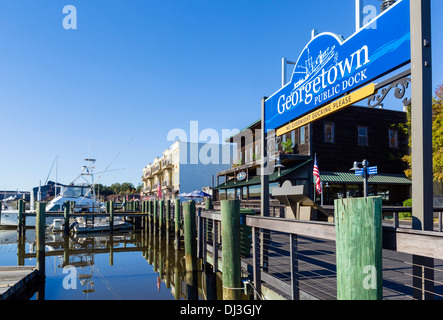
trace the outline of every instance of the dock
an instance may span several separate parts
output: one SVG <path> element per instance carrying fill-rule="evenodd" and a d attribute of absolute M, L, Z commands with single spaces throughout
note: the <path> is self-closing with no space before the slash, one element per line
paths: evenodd
<path fill-rule="evenodd" d="M 159 267 L 159 278 L 169 283 L 177 274 L 172 275 L 167 269 L 171 270 L 170 257 L 159 257 L 165 246 L 177 252 L 184 249 L 184 258 L 180 264 L 187 276 L 186 282 L 196 288 L 199 280 L 193 273 L 204 270 L 206 275 L 212 274 L 213 278 L 219 278 L 223 288 L 209 292 L 203 296 L 236 301 L 252 294 L 256 300 L 266 299 L 303 300 L 341 300 L 351 286 L 348 279 L 351 274 L 356 277 L 366 273 L 359 270 L 353 272 L 357 254 L 371 258 L 376 256 L 367 254 L 371 250 L 363 250 L 364 245 L 359 237 L 356 253 L 344 254 L 343 249 L 350 251 L 351 245 L 345 244 L 334 222 L 308 221 L 289 219 L 279 216 L 264 216 L 256 214 L 253 210 L 240 209 L 241 200 L 223 200 L 218 210 L 207 200 L 204 207 L 197 207 L 195 201 L 188 202 L 155 200 L 129 204 L 121 209 L 112 202 L 107 202 L 107 212 L 94 214 L 92 216 L 108 216 L 110 221 L 119 216 L 128 218 L 140 235 L 140 248 L 116 248 L 111 240 L 105 247 L 94 248 L 94 253 L 108 253 L 112 265 L 113 253 L 130 250 L 148 252 L 148 261 Z M 371 217 L 377 214 L 377 219 L 370 219 L 368 229 L 373 229 L 372 238 L 377 243 L 377 266 L 371 274 L 370 283 L 358 279 L 357 283 L 369 283 L 374 296 L 364 299 L 379 300 L 443 299 L 443 252 L 442 213 L 434 231 L 414 230 L 398 220 L 398 211 L 406 208 L 383 208 L 379 198 L 365 198 L 352 201 L 378 201 L 377 211 L 370 211 L 366 216 Z M 87 252 L 82 249 L 66 246 L 63 250 L 45 251 L 44 222 L 47 215 L 44 204 L 38 203 L 36 230 L 37 250 L 33 253 L 27 253 L 19 247 L 19 259 L 37 258 L 37 267 L 44 275 L 45 269 L 44 256 L 63 256 L 68 265 L 69 255 Z M 362 223 L 349 223 L 343 233 L 359 236 L 363 233 L 356 229 Z M 349 210 L 345 217 L 355 216 L 360 218 L 362 210 Z M 67 210 L 64 216 L 65 222 L 79 214 Z M 19 283 L 26 277 L 26 273 L 5 285 Z M 350 299 L 360 299 L 359 293 L 350 292 Z M 383 220 L 382 215 L 393 215 L 393 220 Z M 186 297 L 191 300 L 198 296 L 198 291 Z M 107 234 L 112 235 L 114 231 L 110 224 Z M 348 268 L 344 278 L 342 271 L 344 267 Z M 373 266 L 370 261 L 362 266 Z M 443 208 L 433 208 L 439 213 Z M 373 283 L 382 285 L 372 288 Z M 418 269 L 425 271 L 418 273 Z"/>
<path fill-rule="evenodd" d="M 35 292 L 29 289 L 36 284 L 40 278 L 39 273 L 35 266 L 9 266 L 7 267 L 0 267 L 0 300 L 26 300 L 30 298 Z"/>

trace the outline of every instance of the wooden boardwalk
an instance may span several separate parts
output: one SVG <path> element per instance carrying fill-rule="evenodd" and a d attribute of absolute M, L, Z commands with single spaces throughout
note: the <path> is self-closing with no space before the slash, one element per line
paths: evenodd
<path fill-rule="evenodd" d="M 30 298 L 24 296 L 28 288 L 28 286 L 35 282 L 39 277 L 38 272 L 34 266 L 14 266 L 12 267 L 0 267 L 0 300 L 16 299 L 25 299 Z"/>
<path fill-rule="evenodd" d="M 301 294 L 301 299 L 337 300 L 337 283 L 335 247 L 335 241 L 325 240 L 299 236 L 297 249 L 299 289 L 305 293 Z M 383 300 L 413 300 L 413 270 L 412 256 L 410 255 L 383 249 Z M 289 286 L 291 282 L 288 234 L 276 232 L 271 232 L 268 250 L 268 264 L 266 273 L 285 282 Z M 443 300 L 443 260 L 434 259 L 434 286 L 435 300 Z M 248 265 L 252 265 L 252 256 L 242 260 Z M 285 292 L 279 292 L 284 298 L 291 299 Z"/>

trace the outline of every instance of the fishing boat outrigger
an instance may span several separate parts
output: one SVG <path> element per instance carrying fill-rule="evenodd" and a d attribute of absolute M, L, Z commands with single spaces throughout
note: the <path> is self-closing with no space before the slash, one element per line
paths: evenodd
<path fill-rule="evenodd" d="M 63 187 L 60 193 L 52 200 L 47 204 L 46 209 L 47 212 L 63 212 L 65 203 L 67 201 L 74 202 L 75 212 L 101 212 L 105 210 L 104 204 L 99 202 L 97 199 L 94 186 L 94 175 L 93 171 L 95 168 L 95 159 L 84 159 L 91 164 L 82 167 L 81 173 L 73 180 L 69 186 Z M 86 183 L 78 184 L 75 183 L 82 177 Z M 85 178 L 89 176 L 89 180 Z"/>

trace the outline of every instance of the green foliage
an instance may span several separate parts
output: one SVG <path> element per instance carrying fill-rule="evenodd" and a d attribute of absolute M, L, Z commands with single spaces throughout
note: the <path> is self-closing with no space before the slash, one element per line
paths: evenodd
<path fill-rule="evenodd" d="M 291 153 L 293 152 L 293 148 L 292 147 L 293 143 L 291 139 L 288 140 L 282 143 L 283 151 L 286 153 Z"/>
<path fill-rule="evenodd" d="M 136 192 L 136 189 L 132 183 L 128 183 L 126 182 L 121 184 L 119 183 L 115 183 L 110 186 L 108 186 L 101 184 L 95 184 L 95 189 L 96 193 L 98 193 L 102 196 L 108 196 L 114 194 L 118 194 L 120 195 L 134 193 Z M 139 186 L 140 188 L 141 190 L 141 186 Z"/>
<path fill-rule="evenodd" d="M 432 114 L 433 128 L 432 126 L 433 146 L 433 165 L 434 181 L 441 182 L 443 181 L 443 84 L 437 87 L 433 101 Z M 409 137 L 409 145 L 411 148 L 411 137 L 410 133 L 411 123 L 411 106 L 407 106 L 407 121 L 401 128 Z M 401 159 L 408 165 L 408 169 L 405 172 L 406 176 L 411 179 L 412 177 L 412 155 L 406 155 Z"/>
<path fill-rule="evenodd" d="M 412 217 L 412 213 L 410 212 L 400 212 L 399 215 L 399 219 L 411 219 Z M 408 199 L 403 202 L 403 207 L 412 207 L 412 199 Z"/>
<path fill-rule="evenodd" d="M 441 85 L 437 88 L 433 102 L 433 162 L 434 180 L 438 182 L 443 182 L 443 85 Z"/>

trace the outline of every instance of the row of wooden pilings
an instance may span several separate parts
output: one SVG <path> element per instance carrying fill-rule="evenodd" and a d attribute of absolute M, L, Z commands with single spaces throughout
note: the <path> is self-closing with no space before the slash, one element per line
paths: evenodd
<path fill-rule="evenodd" d="M 201 241 L 204 237 L 203 233 L 198 232 L 203 228 L 197 226 L 202 208 L 197 209 L 195 200 L 186 201 L 181 203 L 177 198 L 173 205 L 173 215 L 171 215 L 172 206 L 170 200 L 162 201 L 164 200 L 143 201 L 138 204 L 139 208 L 134 208 L 136 211 L 140 208 L 140 212 L 148 215 L 137 218 L 139 226 L 156 235 L 157 231 L 160 238 L 165 236 L 167 244 L 171 239 L 173 234 L 175 248 L 180 249 L 182 239 L 185 256 L 185 267 L 188 274 L 188 278 L 192 279 L 197 271 L 202 270 L 206 262 L 198 257 L 198 253 L 203 250 Z M 244 290 L 242 285 L 241 272 L 240 235 L 240 200 L 226 200 L 221 202 L 221 238 L 223 239 L 222 252 L 222 266 L 223 300 L 239 300 Z M 206 199 L 205 208 L 209 210 L 212 209 L 212 204 L 210 199 Z M 111 201 L 107 206 L 111 218 L 113 215 L 113 205 Z M 206 255 L 200 254 L 201 258 Z"/>
<path fill-rule="evenodd" d="M 143 228 L 155 236 L 166 237 L 167 244 L 173 239 L 176 250 L 184 247 L 186 272 L 193 274 L 201 269 L 206 262 L 198 258 L 198 247 L 201 243 L 199 239 L 197 223 L 202 208 L 197 209 L 195 200 L 181 202 L 178 198 L 172 204 L 170 200 L 152 200 L 124 203 L 124 213 L 131 216 L 135 225 L 139 228 Z M 223 300 L 237 300 L 241 298 L 243 290 L 241 276 L 240 231 L 240 200 L 226 200 L 221 202 L 221 236 L 223 240 L 222 253 L 222 266 Z M 106 205 L 106 210 L 109 217 L 110 233 L 113 233 L 113 224 L 115 216 L 122 214 L 114 209 L 114 203 L 110 200 Z M 69 234 L 69 218 L 73 211 L 72 203 L 66 202 L 64 210 L 65 234 Z M 212 209 L 212 199 L 206 199 L 205 209 Z"/>
<path fill-rule="evenodd" d="M 380 197 L 373 198 L 345 199 L 336 202 L 336 207 L 337 277 L 337 299 L 353 299 L 357 298 L 367 300 L 382 298 L 383 281 L 381 264 L 382 258 L 382 231 L 381 216 L 382 201 Z M 201 209 L 196 209 L 196 202 L 192 200 L 181 203 L 177 199 L 173 205 L 174 209 L 172 214 L 172 206 L 170 201 L 156 201 L 142 201 L 132 209 L 140 212 L 114 212 L 114 203 L 108 201 L 107 208 L 110 222 L 114 222 L 114 216 L 125 215 L 132 217 L 138 226 L 155 235 L 166 238 L 168 244 L 173 237 L 176 249 L 180 249 L 182 241 L 185 253 L 185 267 L 187 272 L 193 274 L 202 269 L 206 262 L 198 259 L 205 256 L 202 252 L 204 235 L 202 225 L 197 226 L 201 221 L 200 217 Z M 240 237 L 240 200 L 222 200 L 221 207 L 222 269 L 223 300 L 237 300 L 241 298 L 242 292 Z M 45 256 L 46 204 L 38 201 L 36 213 L 36 267 L 44 276 L 45 264 Z M 68 202 L 65 206 L 65 221 L 67 226 L 72 206 Z M 373 274 L 373 278 L 368 278 L 368 274 Z M 210 209 L 207 202 L 206 209 Z"/>

